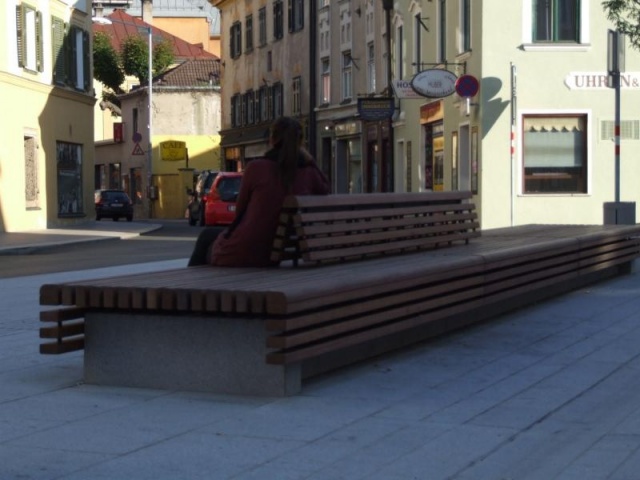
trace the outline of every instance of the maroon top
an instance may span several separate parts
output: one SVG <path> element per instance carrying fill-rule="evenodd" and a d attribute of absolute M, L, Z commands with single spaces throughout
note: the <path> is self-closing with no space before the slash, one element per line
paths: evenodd
<path fill-rule="evenodd" d="M 287 194 L 280 180 L 278 162 L 267 159 L 256 159 L 248 163 L 243 175 L 236 207 L 236 214 L 239 221 L 228 237 L 224 233 L 218 236 L 212 248 L 211 264 L 219 266 L 254 267 L 274 266 L 271 257 L 272 245 L 284 199 Z M 313 161 L 310 160 L 298 167 L 291 194 L 300 195 L 327 194 L 329 190 L 328 180 Z"/>

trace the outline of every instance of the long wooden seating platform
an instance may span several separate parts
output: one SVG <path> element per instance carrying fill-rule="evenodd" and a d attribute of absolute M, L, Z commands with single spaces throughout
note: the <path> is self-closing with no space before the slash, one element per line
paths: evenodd
<path fill-rule="evenodd" d="M 304 378 L 458 328 L 613 275 L 628 272 L 640 252 L 640 226 L 559 226 L 531 225 L 483 231 L 479 236 L 473 208 L 464 194 L 452 203 L 467 204 L 465 212 L 449 213 L 465 225 L 456 240 L 426 241 L 418 246 L 403 237 L 404 247 L 390 255 L 380 253 L 371 232 L 349 234 L 361 236 L 353 246 L 332 248 L 338 255 L 321 254 L 314 261 L 312 241 L 306 242 L 305 219 L 312 223 L 304 204 L 302 197 L 291 201 L 283 212 L 283 225 L 276 243 L 287 259 L 281 267 L 268 269 L 201 267 L 42 286 L 40 304 L 57 307 L 41 312 L 41 319 L 54 325 L 41 329 L 41 336 L 54 339 L 41 345 L 41 353 L 59 353 L 85 347 L 85 381 L 134 386 L 275 395 L 297 394 Z M 396 221 L 404 208 L 383 217 L 393 220 L 392 231 L 399 228 Z M 329 225 L 342 222 L 334 214 Z M 335 227 L 330 234 L 341 237 L 336 231 L 345 227 Z M 436 236 L 452 236 L 439 230 Z M 447 222 L 439 218 L 438 228 Z"/>

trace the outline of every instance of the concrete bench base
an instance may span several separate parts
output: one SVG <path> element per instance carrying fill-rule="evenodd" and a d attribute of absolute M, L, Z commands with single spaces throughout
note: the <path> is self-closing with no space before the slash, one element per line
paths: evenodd
<path fill-rule="evenodd" d="M 187 315 L 180 316 L 105 312 L 87 312 L 85 318 L 85 336 L 84 374 L 86 383 L 132 387 L 214 392 L 246 395 L 285 396 L 299 393 L 301 389 L 301 365 L 268 365 L 263 361 L 266 355 L 264 322 L 260 319 L 233 318 Z"/>

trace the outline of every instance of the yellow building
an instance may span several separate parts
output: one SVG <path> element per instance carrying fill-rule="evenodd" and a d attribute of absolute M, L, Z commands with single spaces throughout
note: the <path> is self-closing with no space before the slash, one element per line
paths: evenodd
<path fill-rule="evenodd" d="M 6 115 L 0 135 L 0 231 L 11 232 L 46 228 L 81 223 L 93 216 L 93 108 L 95 101 L 92 84 L 91 47 L 91 6 L 89 0 L 5 0 L 0 11 L 0 23 L 5 36 L 4 48 L 0 49 L 0 103 Z"/>

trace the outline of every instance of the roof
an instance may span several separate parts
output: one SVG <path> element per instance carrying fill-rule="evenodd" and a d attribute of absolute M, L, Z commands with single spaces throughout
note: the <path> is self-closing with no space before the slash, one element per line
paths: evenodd
<path fill-rule="evenodd" d="M 112 22 L 109 25 L 94 22 L 94 32 L 102 32 L 107 34 L 111 39 L 112 46 L 119 52 L 122 43 L 127 37 L 137 35 L 147 38 L 149 29 L 151 27 L 152 37 L 152 42 L 158 42 L 162 40 L 169 42 L 172 46 L 174 55 L 177 61 L 183 61 L 189 59 L 200 59 L 209 58 L 218 59 L 218 57 L 204 50 L 201 45 L 192 44 L 163 30 L 153 26 L 145 22 L 140 19 L 127 14 L 124 10 L 119 9 L 115 9 L 112 13 L 104 17 Z"/>
<path fill-rule="evenodd" d="M 154 78 L 154 85 L 173 87 L 189 87 L 220 86 L 220 63 L 218 59 L 199 59 L 189 60 L 170 70 Z"/>
<path fill-rule="evenodd" d="M 220 13 L 218 9 L 212 6 L 208 0 L 153 0 L 153 17 L 196 18 L 206 18 L 209 25 L 210 35 L 216 36 L 220 35 Z M 135 17 L 142 17 L 141 0 L 130 0 L 130 7 L 124 7 L 129 14 Z M 108 0 L 100 2 L 105 8 L 105 12 L 110 11 Z M 97 0 L 93 0 L 94 5 Z"/>

